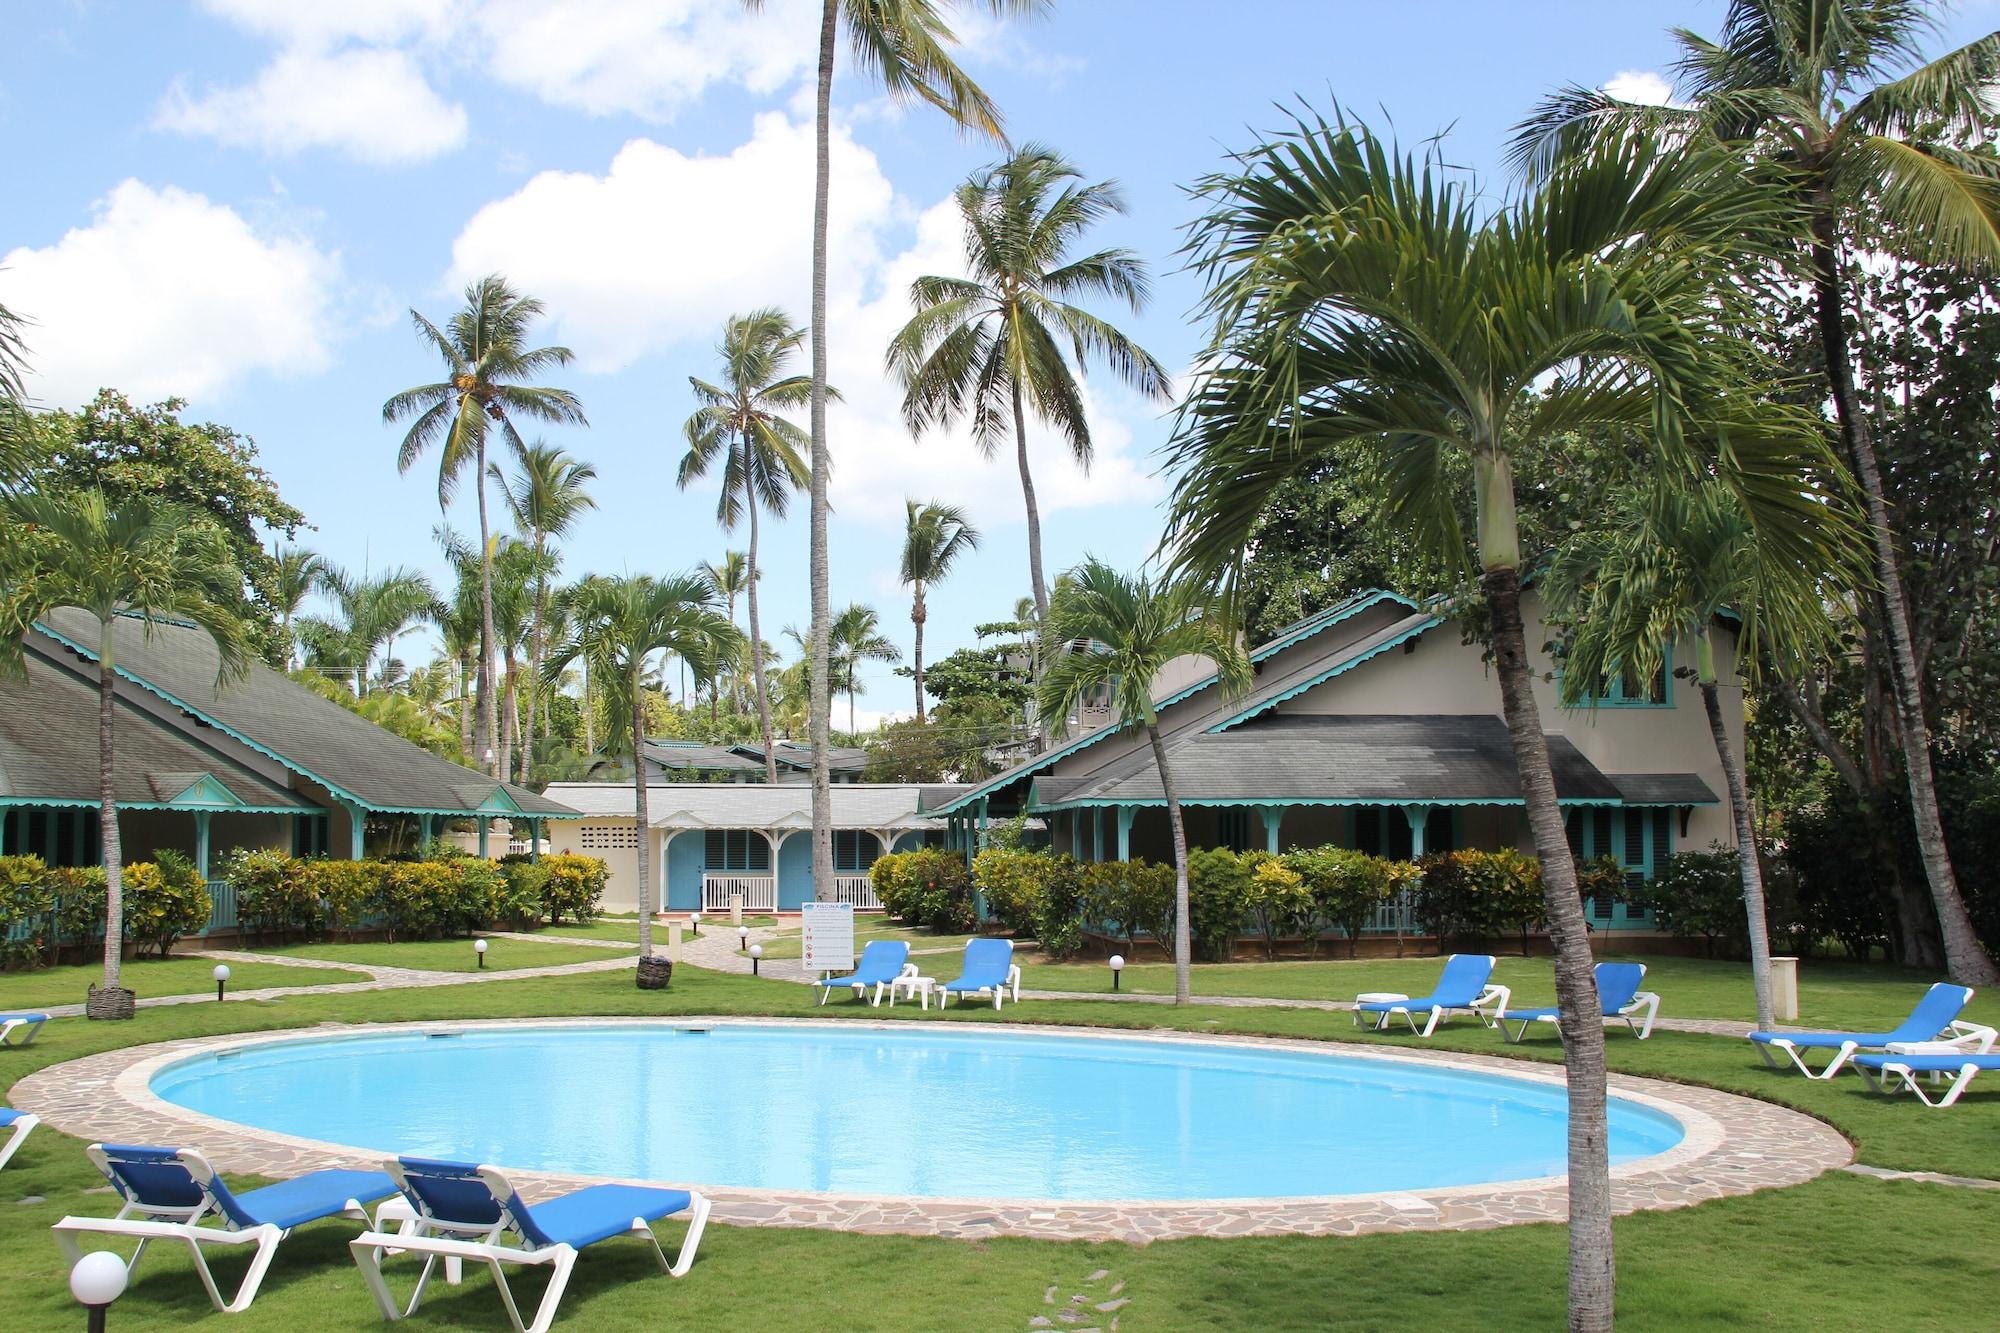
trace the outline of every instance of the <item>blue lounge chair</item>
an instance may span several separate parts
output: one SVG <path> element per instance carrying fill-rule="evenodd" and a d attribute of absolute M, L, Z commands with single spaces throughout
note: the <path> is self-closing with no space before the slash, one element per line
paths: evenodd
<path fill-rule="evenodd" d="M 639 1235 L 647 1239 L 663 1271 L 680 1278 L 690 1268 L 712 1205 L 704 1196 L 686 1190 L 609 1184 L 590 1186 L 536 1205 L 527 1205 L 501 1171 L 491 1167 L 402 1156 L 387 1165 L 415 1215 L 396 1233 L 375 1230 L 350 1241 L 350 1248 L 383 1316 L 393 1321 L 416 1310 L 437 1260 L 482 1262 L 488 1267 L 516 1333 L 545 1333 L 551 1327 L 580 1250 L 618 1235 Z M 385 1255 L 406 1252 L 425 1255 L 425 1265 L 408 1308 L 398 1311 L 380 1267 Z M 551 1267 L 551 1277 L 531 1323 L 524 1324 L 504 1269 L 508 1264 Z M 689 1210 L 689 1228 L 672 1265 L 651 1230 L 653 1222 Z M 518 1246 L 501 1243 L 507 1232 L 518 1238 Z"/>
<path fill-rule="evenodd" d="M 0 1147 L 0 1168 L 4 1168 L 20 1148 L 30 1132 L 40 1123 L 38 1118 L 32 1114 L 0 1106 L 0 1129 L 8 1130 L 8 1137 Z"/>
<path fill-rule="evenodd" d="M 124 1202 L 114 1218 L 66 1217 L 51 1229 L 71 1266 L 81 1257 L 79 1235 L 133 1238 L 138 1242 L 129 1265 L 135 1268 L 151 1240 L 171 1240 L 185 1244 L 215 1309 L 232 1314 L 248 1308 L 260 1288 L 279 1242 L 296 1226 L 342 1215 L 368 1221 L 364 1205 L 396 1194 L 396 1185 L 385 1173 L 326 1169 L 239 1194 L 229 1189 L 199 1151 L 94 1143 L 86 1152 Z M 249 1268 L 233 1298 L 225 1301 L 207 1264 L 203 1246 L 256 1247 Z M 200 1225 L 211 1218 L 220 1226 Z"/>
<path fill-rule="evenodd" d="M 1453 955 L 1448 958 L 1432 995 L 1398 1000 L 1356 1000 L 1355 1023 L 1365 1013 L 1375 1016 L 1373 1030 L 1381 1031 L 1395 1014 L 1403 1014 L 1413 1031 L 1427 1038 L 1449 1012 L 1469 1012 L 1490 1028 L 1493 1024 L 1492 1014 L 1505 1008 L 1511 995 L 1509 989 L 1489 982 L 1497 960 L 1491 955 Z M 1427 1014 L 1425 1026 L 1417 1028 L 1416 1014 Z"/>
<path fill-rule="evenodd" d="M 858 1000 L 866 996 L 869 986 L 875 988 L 871 1004 L 878 1007 L 886 989 L 903 973 L 908 962 L 909 946 L 905 941 L 876 940 L 867 944 L 853 974 L 843 977 L 819 979 L 813 983 L 820 988 L 820 1004 L 824 1005 L 833 988 L 852 987 Z"/>
<path fill-rule="evenodd" d="M 961 975 L 938 988 L 946 995 L 956 996 L 992 994 L 994 1009 L 1001 1009 L 1003 997 L 1011 990 L 1011 999 L 1019 1003 L 1020 968 L 1013 963 L 1013 941 L 1006 939 L 982 937 L 969 940 L 966 945 Z"/>
<path fill-rule="evenodd" d="M 46 1012 L 0 1012 L 0 1046 L 29 1046 L 49 1017 Z"/>
<path fill-rule="evenodd" d="M 1660 1000 L 1658 994 L 1638 990 L 1647 971 L 1644 963 L 1602 962 L 1594 966 L 1595 980 L 1604 1022 L 1624 1021 L 1642 1041 L 1649 1036 L 1657 1016 Z M 1559 1008 L 1551 1007 L 1504 1009 L 1497 1015 L 1498 1026 L 1509 1042 L 1518 1044 L 1532 1024 L 1550 1023 L 1560 1035 Z M 1511 1033 L 1506 1029 L 1509 1021 L 1519 1022 L 1520 1030 Z"/>
<path fill-rule="evenodd" d="M 2000 1054 L 1965 1051 L 1952 1053 L 1920 1054 L 1864 1054 L 1853 1057 L 1853 1064 L 1866 1080 L 1880 1092 L 1891 1093 L 1906 1088 L 1927 1106 L 1940 1109 L 1952 1105 L 1980 1071 L 2000 1070 Z M 1946 1076 L 1950 1076 L 1942 1095 L 1934 1100 L 1925 1090 L 1917 1075 L 1929 1075 L 1933 1085 Z"/>
<path fill-rule="evenodd" d="M 1774 1049 L 1782 1051 L 1795 1067 L 1812 1079 L 1831 1079 L 1858 1050 L 1881 1050 L 1892 1044 L 1930 1042 L 1954 1030 L 1959 1015 L 1974 995 L 1973 989 L 1949 983 L 1934 984 L 1900 1026 L 1888 1032 L 1828 1032 L 1812 1033 L 1756 1031 L 1747 1035 L 1766 1064 L 1775 1070 L 1784 1068 L 1769 1053 Z M 1808 1050 L 1831 1050 L 1835 1053 L 1827 1065 L 1816 1073 L 1800 1054 Z"/>

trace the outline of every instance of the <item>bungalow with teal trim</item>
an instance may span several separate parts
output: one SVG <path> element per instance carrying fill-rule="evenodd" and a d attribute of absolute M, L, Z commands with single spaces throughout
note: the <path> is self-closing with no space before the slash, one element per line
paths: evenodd
<path fill-rule="evenodd" d="M 136 861 L 163 847 L 189 855 L 206 876 L 228 850 L 278 848 L 294 854 L 360 858 L 395 824 L 419 838 L 443 832 L 446 820 L 472 820 L 484 852 L 490 825 L 503 820 L 514 835 L 540 838 L 545 821 L 576 818 L 576 813 L 555 801 L 445 761 L 259 663 L 218 685 L 218 654 L 208 635 L 185 623 L 122 616 L 118 627 L 114 708 L 114 787 L 124 856 Z M 0 853 L 33 853 L 56 865 L 91 865 L 99 861 L 98 622 L 86 612 L 65 607 L 40 620 L 23 639 L 25 678 L 0 677 Z M 233 925 L 225 903 L 218 900 L 218 926 Z"/>
<path fill-rule="evenodd" d="M 1253 684 L 1238 698 L 1222 694 L 1209 663 L 1177 663 L 1155 685 L 1162 735 L 1192 846 L 1271 849 L 1334 844 L 1401 858 L 1443 849 L 1533 847 L 1496 683 L 1482 645 L 1463 632 L 1450 606 L 1425 606 L 1390 592 L 1370 589 L 1296 623 L 1252 651 Z M 1558 705 L 1558 663 L 1548 653 L 1539 597 L 1530 589 L 1523 607 L 1538 672 L 1536 690 L 1574 849 L 1583 856 L 1612 855 L 1633 879 L 1647 879 L 1671 850 L 1732 841 L 1721 770 L 1699 693 L 1672 675 L 1673 653 L 1654 679 L 1607 681 L 1589 708 Z M 971 787 L 926 793 L 921 811 L 946 822 L 948 844 L 971 853 L 992 821 L 1029 813 L 1048 822 L 1053 846 L 1087 860 L 1172 859 L 1163 792 L 1151 749 L 1141 734 L 1108 725 L 1082 731 L 1025 763 Z M 1714 637 L 1731 739 L 1741 745 L 1740 688 L 1734 680 L 1734 633 L 1719 621 Z M 1646 915 L 1609 902 L 1588 905 L 1600 928 L 1650 928 Z M 1383 910 L 1375 929 L 1407 932 L 1412 924 L 1406 902 Z"/>

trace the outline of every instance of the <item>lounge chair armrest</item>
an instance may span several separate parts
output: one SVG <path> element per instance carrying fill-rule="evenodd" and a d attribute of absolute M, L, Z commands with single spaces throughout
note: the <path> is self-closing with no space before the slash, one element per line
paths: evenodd
<path fill-rule="evenodd" d="M 1498 984 L 1490 983 L 1472 1002 L 1469 1007 L 1477 1011 L 1491 1010 L 1503 1010 L 1509 1007 L 1511 1002 L 1511 988 Z"/>
<path fill-rule="evenodd" d="M 1991 1052 L 2000 1033 L 1996 1028 L 1956 1019 L 1947 1029 L 1942 1039 L 1948 1041 L 1969 1053 L 1986 1054 Z"/>
<path fill-rule="evenodd" d="M 900 977 L 913 977 L 920 974 L 920 970 L 918 964 L 911 962 L 906 962 L 903 966 L 899 974 Z"/>

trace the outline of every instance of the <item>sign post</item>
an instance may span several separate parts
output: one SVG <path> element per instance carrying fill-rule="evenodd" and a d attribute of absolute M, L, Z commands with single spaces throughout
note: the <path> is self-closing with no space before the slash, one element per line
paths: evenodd
<path fill-rule="evenodd" d="M 810 976 L 826 972 L 850 972 L 854 966 L 854 907 L 845 903 L 809 902 L 801 905 L 803 970 Z"/>

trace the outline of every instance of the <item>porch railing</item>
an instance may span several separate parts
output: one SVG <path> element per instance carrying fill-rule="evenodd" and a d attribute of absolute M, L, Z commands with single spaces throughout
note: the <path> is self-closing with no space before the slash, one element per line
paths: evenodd
<path fill-rule="evenodd" d="M 764 913 L 775 912 L 777 905 L 776 876 L 768 874 L 704 873 L 702 889 L 702 908 L 704 912 L 729 910 L 731 895 L 742 894 L 744 911 Z"/>
<path fill-rule="evenodd" d="M 228 881 L 211 879 L 205 883 L 211 898 L 211 914 L 203 933 L 237 929 L 238 924 L 238 905 L 236 887 Z"/>
<path fill-rule="evenodd" d="M 846 903 L 861 909 L 881 909 L 881 904 L 874 891 L 871 877 L 866 874 L 842 874 L 836 876 L 831 901 L 837 903 Z"/>

